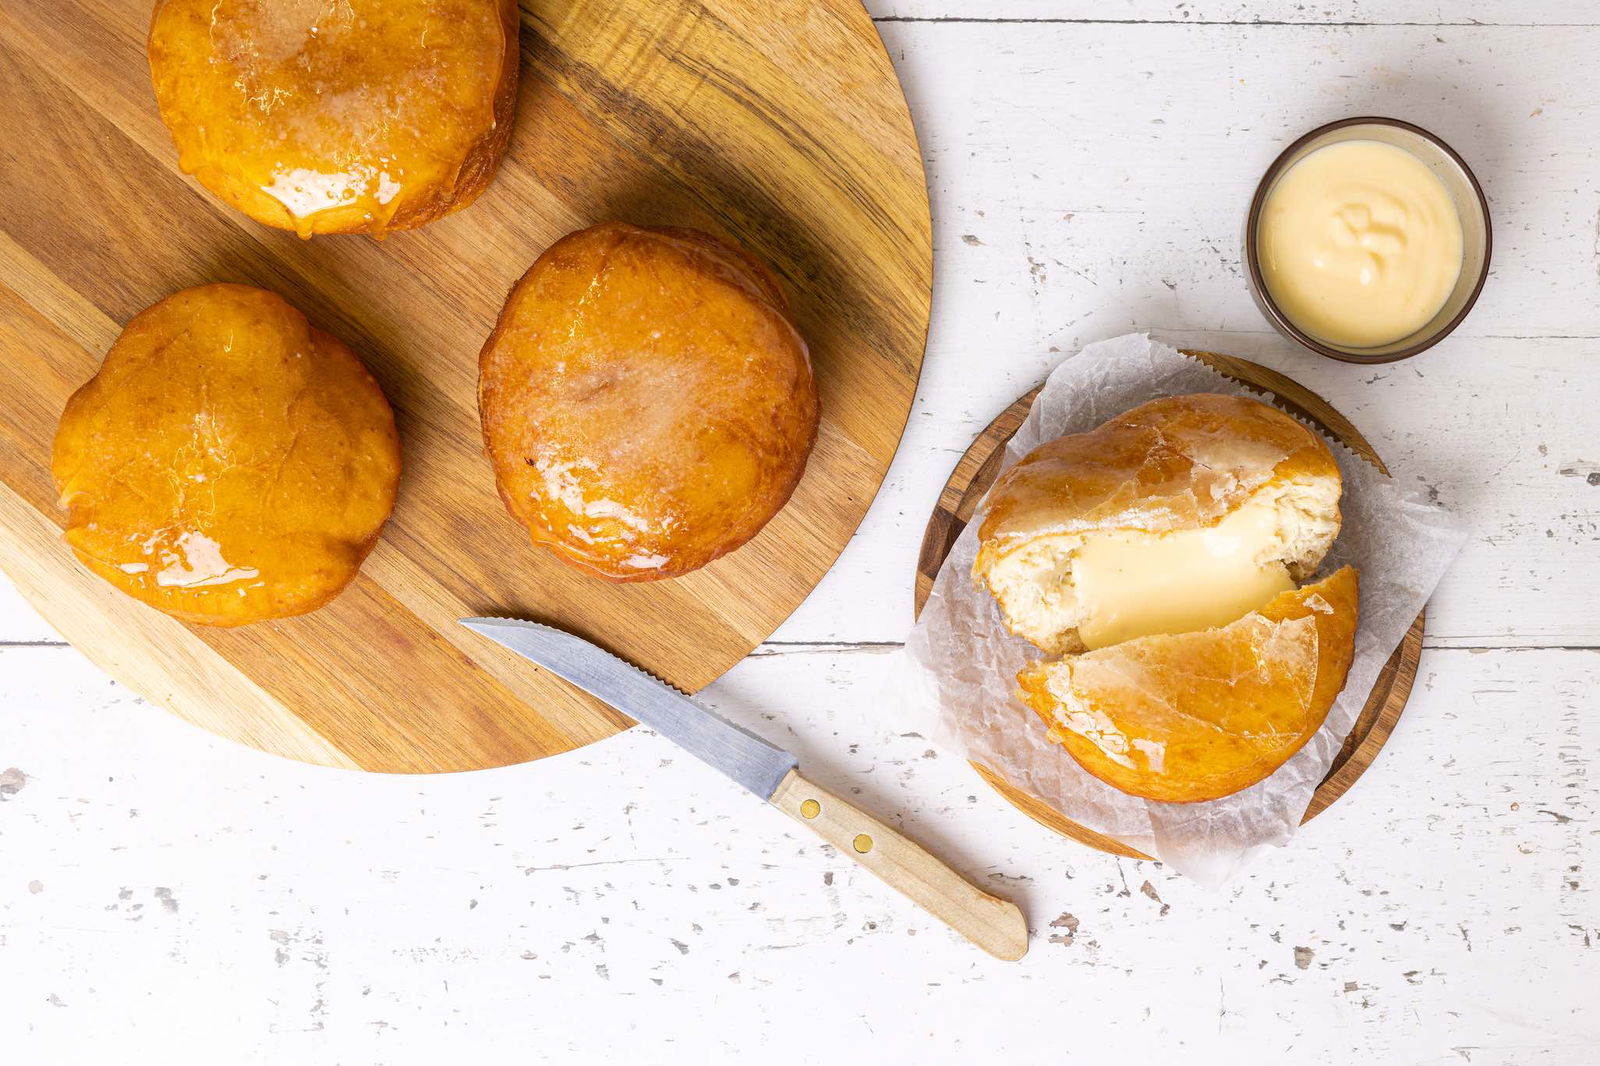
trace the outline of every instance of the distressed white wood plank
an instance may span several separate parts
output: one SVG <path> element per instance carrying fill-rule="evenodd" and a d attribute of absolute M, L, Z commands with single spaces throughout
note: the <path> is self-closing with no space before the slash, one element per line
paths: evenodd
<path fill-rule="evenodd" d="M 1549 27 L 1596 24 L 1600 17 L 1589 0 L 1540 0 L 1512 3 L 1501 0 L 1460 0 L 1450 3 L 1422 0 L 1169 0 L 989 0 L 984 4 L 961 3 L 956 0 L 867 0 L 866 6 L 876 19 L 1051 21 L 1069 21 L 1095 23 L 1230 23 L 1256 26 L 1277 23 L 1303 24 L 1526 25 Z"/>
<path fill-rule="evenodd" d="M 720 711 L 798 748 L 817 777 L 858 797 L 1025 905 L 1037 934 L 1030 956 L 1014 968 L 984 958 L 859 870 L 653 736 L 639 732 L 532 767 L 426 778 L 359 775 L 287 763 L 208 738 L 81 667 L 68 649 L 7 649 L 0 654 L 6 685 L 0 793 L 0 1039 L 15 1062 L 161 1061 L 434 1063 L 441 1056 L 697 1064 L 755 1056 L 777 1063 L 1055 1061 L 1067 1045 L 1084 1061 L 1148 1061 L 1181 1045 L 1196 1064 L 1253 1062 L 1290 1054 L 1298 1061 L 1580 1065 L 1600 1038 L 1592 991 L 1600 981 L 1600 937 L 1592 878 L 1600 853 L 1592 759 L 1600 743 L 1600 653 L 1555 651 L 1429 652 L 1413 703 L 1376 768 L 1332 811 L 1221 894 L 1198 889 L 1156 864 L 1115 861 L 1049 835 L 990 795 L 970 771 L 878 711 L 890 657 L 869 653 L 768 655 L 747 660 L 710 693 Z"/>
<path fill-rule="evenodd" d="M 941 262 L 940 280 L 983 287 L 987 313 L 961 316 L 971 327 L 1058 340 L 1068 331 L 1098 335 L 1134 324 L 1255 331 L 1265 327 L 1239 276 L 1239 242 L 1249 196 L 1267 164 L 1293 137 L 1328 120 L 1366 112 L 1395 114 L 1436 130 L 1462 152 L 1485 185 L 1495 218 L 1495 273 L 1462 336 L 1594 336 L 1600 333 L 1596 288 L 1596 217 L 1600 144 L 1591 134 L 1589 110 L 1600 88 L 1574 84 L 1571 74 L 1600 43 L 1600 29 L 1363 27 L 967 25 L 933 23 L 882 26 L 913 103 L 929 165 L 942 251 L 970 249 Z"/>
<path fill-rule="evenodd" d="M 0 644 L 44 642 L 59 642 L 63 639 L 37 614 L 8 579 L 0 572 Z"/>

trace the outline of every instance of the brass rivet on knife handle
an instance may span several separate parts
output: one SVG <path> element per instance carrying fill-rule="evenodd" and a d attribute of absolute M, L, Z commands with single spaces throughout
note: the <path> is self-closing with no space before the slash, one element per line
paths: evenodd
<path fill-rule="evenodd" d="M 785 776 L 768 802 L 817 834 L 988 953 L 1003 960 L 1014 961 L 1026 954 L 1028 930 L 1024 916 L 1015 904 L 983 892 L 916 843 L 805 778 L 795 769 Z"/>

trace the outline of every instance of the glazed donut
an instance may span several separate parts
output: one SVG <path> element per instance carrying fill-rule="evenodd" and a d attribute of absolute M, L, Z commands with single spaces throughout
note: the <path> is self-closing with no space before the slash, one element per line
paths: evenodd
<path fill-rule="evenodd" d="M 747 542 L 782 508 L 800 479 L 818 429 L 818 397 L 806 346 L 791 322 L 775 279 L 755 258 L 705 233 L 607 223 L 569 235 L 548 249 L 514 287 L 481 357 L 479 398 L 485 442 L 505 505 L 539 543 L 582 571 L 620 582 L 677 576 L 698 568 Z"/>
<path fill-rule="evenodd" d="M 127 594 L 184 621 L 228 627 L 309 612 L 332 599 L 353 579 L 394 506 L 401 455 L 391 409 L 377 383 L 345 344 L 310 326 L 302 314 L 274 293 L 242 285 L 212 285 L 180 291 L 136 316 L 110 349 L 98 373 L 69 399 L 54 442 L 53 474 L 67 518 L 66 541 L 86 566 Z"/>
<path fill-rule="evenodd" d="M 215 195 L 257 221 L 308 237 L 314 234 L 364 232 L 379 236 L 390 230 L 418 227 L 468 204 L 490 183 L 511 131 L 519 62 L 517 0 L 158 0 L 147 46 L 156 99 L 179 154 L 179 166 Z"/>

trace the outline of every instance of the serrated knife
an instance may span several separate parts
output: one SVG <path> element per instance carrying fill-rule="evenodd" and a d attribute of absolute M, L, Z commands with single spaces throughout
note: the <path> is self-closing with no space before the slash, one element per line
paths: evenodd
<path fill-rule="evenodd" d="M 990 954 L 1010 962 L 1021 958 L 1027 950 L 1027 924 L 1016 904 L 981 891 L 917 844 L 802 776 L 795 756 L 703 709 L 679 691 L 590 642 L 562 630 L 534 622 L 504 618 L 468 618 L 461 623 L 648 726 L 802 824 Z"/>

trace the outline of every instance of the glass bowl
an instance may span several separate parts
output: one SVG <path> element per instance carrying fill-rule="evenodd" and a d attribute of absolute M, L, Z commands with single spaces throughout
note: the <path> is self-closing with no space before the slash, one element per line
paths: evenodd
<path fill-rule="evenodd" d="M 1289 145 L 1267 169 L 1250 204 L 1245 233 L 1245 258 L 1252 294 L 1259 308 L 1279 332 L 1318 354 L 1346 362 L 1368 364 L 1392 362 L 1418 354 L 1449 335 L 1469 313 L 1481 291 L 1489 269 L 1492 240 L 1488 203 L 1471 169 L 1451 147 L 1429 131 L 1397 119 L 1381 117 L 1357 117 L 1340 120 L 1312 130 Z M 1455 286 L 1436 314 L 1417 331 L 1386 344 L 1367 348 L 1340 346 L 1305 333 L 1277 306 L 1264 280 L 1258 255 L 1258 226 L 1264 203 L 1279 178 L 1301 158 L 1327 145 L 1352 140 L 1380 141 L 1404 149 L 1427 165 L 1439 178 L 1453 200 L 1462 225 L 1463 261 Z"/>

